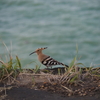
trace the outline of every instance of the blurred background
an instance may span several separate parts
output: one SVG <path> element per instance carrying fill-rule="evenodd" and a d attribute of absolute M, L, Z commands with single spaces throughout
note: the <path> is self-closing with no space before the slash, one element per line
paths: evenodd
<path fill-rule="evenodd" d="M 69 65 L 69 64 L 75 56 L 76 54 L 76 43 L 78 46 L 78 57 L 81 58 L 77 61 L 82 63 L 87 66 L 94 65 L 96 64 L 98 67 L 100 63 L 100 0 L 0 0 L 0 57 L 4 60 L 6 53 L 7 55 L 7 51 L 2 42 L 3 41 L 12 52 L 12 56 L 18 55 L 21 61 L 23 69 L 24 68 L 34 68 L 36 64 L 34 63 L 28 64 L 33 61 L 35 61 L 38 65 L 42 65 L 38 62 L 36 53 L 35 55 L 29 56 L 30 53 L 34 51 L 38 48 L 44 47 L 48 47 L 49 48 L 43 51 L 43 52 L 48 55 L 59 61 Z M 43 66 L 41 66 L 41 68 L 46 68 Z"/>

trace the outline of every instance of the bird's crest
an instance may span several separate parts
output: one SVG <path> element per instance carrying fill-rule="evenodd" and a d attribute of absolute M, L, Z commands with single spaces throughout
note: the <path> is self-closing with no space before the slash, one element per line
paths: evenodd
<path fill-rule="evenodd" d="M 37 51 L 47 49 L 47 47 L 43 47 L 45 48 L 39 48 L 35 50 Z"/>

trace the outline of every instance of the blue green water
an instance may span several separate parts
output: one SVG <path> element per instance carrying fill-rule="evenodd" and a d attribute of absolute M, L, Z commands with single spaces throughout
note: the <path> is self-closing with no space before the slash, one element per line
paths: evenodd
<path fill-rule="evenodd" d="M 23 68 L 30 68 L 34 67 L 35 63 L 33 63 L 27 66 L 26 65 L 33 61 L 37 62 L 40 66 L 40 64 L 37 60 L 37 58 L 36 54 L 35 54 L 31 56 L 28 55 L 36 49 L 42 47 L 48 47 L 48 49 L 44 51 L 43 52 L 48 55 L 49 55 L 55 59 L 69 65 L 69 64 L 72 60 L 76 54 L 76 43 L 78 46 L 78 54 L 79 58 L 78 62 L 80 62 L 87 66 L 94 65 L 100 66 L 100 54 L 100 0 L 0 0 L 0 57 L 4 59 L 7 52 L 5 48 L 2 43 L 3 40 L 9 49 L 11 48 L 11 42 L 12 44 L 12 52 L 13 56 L 18 55 L 22 63 Z"/>

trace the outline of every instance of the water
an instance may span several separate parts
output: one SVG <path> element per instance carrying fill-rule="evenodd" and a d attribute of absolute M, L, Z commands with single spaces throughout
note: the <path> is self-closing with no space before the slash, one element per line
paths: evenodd
<path fill-rule="evenodd" d="M 100 66 L 100 57 L 100 5 L 100 0 L 0 0 L 0 56 L 4 59 L 7 52 L 5 48 L 2 43 L 3 40 L 9 49 L 11 48 L 11 42 L 12 44 L 12 52 L 13 56 L 18 55 L 22 63 L 23 68 L 34 68 L 35 64 L 36 63 L 28 64 L 33 61 L 34 61 L 39 65 L 41 64 L 37 61 L 37 57 L 35 54 L 31 56 L 28 55 L 36 49 L 42 47 L 48 47 L 48 49 L 42 52 L 49 55 L 57 60 L 69 65 L 69 64 L 72 60 L 76 54 L 76 43 L 78 46 L 78 57 L 81 58 L 77 61 L 82 63 L 87 66 L 94 65 Z M 42 69 L 45 66 L 41 66 Z"/>

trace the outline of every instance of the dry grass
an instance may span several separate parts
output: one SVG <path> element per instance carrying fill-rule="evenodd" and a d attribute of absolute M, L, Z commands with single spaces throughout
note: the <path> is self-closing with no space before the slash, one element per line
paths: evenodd
<path fill-rule="evenodd" d="M 91 67 L 86 67 L 84 64 L 80 63 L 78 63 L 77 58 L 77 54 L 72 61 L 71 62 L 69 66 L 69 68 L 65 68 L 65 73 L 61 74 L 63 73 L 59 73 L 61 72 L 59 68 L 58 70 L 58 74 L 56 75 L 51 74 L 50 76 L 47 76 L 47 78 L 49 82 L 49 83 L 53 84 L 57 83 L 55 84 L 63 85 L 64 83 L 69 84 L 77 83 L 78 85 L 81 81 L 81 83 L 84 83 L 84 80 L 89 77 L 91 77 L 93 80 L 94 77 L 98 77 L 96 78 L 100 79 L 100 67 L 95 68 L 90 66 Z M 78 54 L 78 46 L 77 48 L 77 52 Z M 79 67 L 82 66 L 84 67 Z"/>
<path fill-rule="evenodd" d="M 3 43 L 6 48 L 6 49 L 8 52 L 8 57 L 6 54 L 5 60 L 2 60 L 2 58 L 0 58 L 0 84 L 1 82 L 5 82 L 5 81 L 9 83 L 10 82 L 16 81 L 15 80 L 18 74 L 21 70 L 21 64 L 19 59 L 17 55 L 15 59 L 14 59 L 11 54 L 11 51 L 10 53 L 5 43 Z"/>

